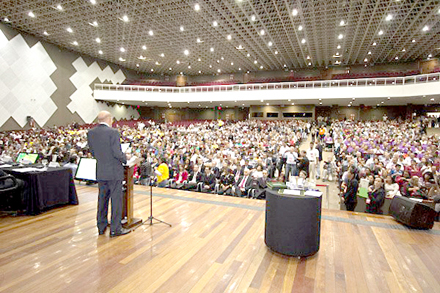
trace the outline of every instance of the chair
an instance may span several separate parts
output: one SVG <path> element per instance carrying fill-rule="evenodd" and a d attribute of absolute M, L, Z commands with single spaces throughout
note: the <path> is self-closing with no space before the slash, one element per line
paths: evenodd
<path fill-rule="evenodd" d="M 20 206 L 14 207 L 14 202 L 16 202 L 18 197 L 20 198 L 18 198 L 21 204 L 21 196 L 19 193 L 20 189 L 20 185 L 14 176 L 8 174 L 4 176 L 0 177 L 0 181 L 1 183 L 5 182 L 5 184 L 7 180 L 12 180 L 13 184 L 12 186 L 2 189 L 0 189 L 0 206 L 1 206 L 3 210 L 11 211 L 15 211 L 20 210 Z"/>

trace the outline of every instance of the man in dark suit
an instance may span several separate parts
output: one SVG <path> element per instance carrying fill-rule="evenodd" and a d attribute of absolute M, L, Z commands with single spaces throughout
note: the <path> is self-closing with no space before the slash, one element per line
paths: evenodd
<path fill-rule="evenodd" d="M 347 210 L 350 211 L 354 211 L 355 208 L 357 204 L 357 200 L 358 182 L 356 178 L 356 173 L 354 168 L 350 168 L 347 173 L 348 183 L 345 191 L 342 196 L 343 196 L 345 205 Z"/>
<path fill-rule="evenodd" d="M 209 167 L 205 167 L 205 177 L 203 183 L 202 192 L 207 193 L 213 193 L 215 188 L 216 182 L 216 178 L 212 170 L 214 168 L 210 169 Z"/>
<path fill-rule="evenodd" d="M 104 234 L 108 224 L 107 213 L 108 215 L 108 204 L 111 197 L 111 217 L 110 236 L 112 237 L 127 234 L 131 231 L 122 227 L 121 223 L 122 215 L 123 198 L 122 187 L 122 183 L 124 175 L 124 169 L 123 164 L 126 164 L 127 160 L 125 154 L 121 151 L 120 137 L 119 132 L 111 127 L 112 123 L 112 116 L 108 111 L 103 111 L 98 114 L 98 119 L 99 125 L 89 131 L 87 135 L 89 148 L 92 154 L 97 161 L 96 178 L 98 182 L 99 192 L 97 219 L 97 223 L 99 235 Z"/>
<path fill-rule="evenodd" d="M 243 197 L 247 195 L 248 190 L 251 188 L 253 179 L 252 180 L 251 172 L 248 168 L 244 169 L 244 173 L 242 177 L 236 182 L 235 191 L 235 196 Z"/>
<path fill-rule="evenodd" d="M 303 171 L 305 171 L 307 175 L 308 178 L 309 174 L 309 161 L 306 154 L 306 151 L 302 150 L 300 153 L 299 161 L 298 166 L 298 172 Z"/>

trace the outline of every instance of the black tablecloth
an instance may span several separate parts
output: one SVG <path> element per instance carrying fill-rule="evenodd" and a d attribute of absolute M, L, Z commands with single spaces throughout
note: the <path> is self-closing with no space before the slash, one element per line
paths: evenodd
<path fill-rule="evenodd" d="M 282 254 L 294 256 L 309 256 L 314 254 L 319 250 L 320 242 L 321 203 L 322 197 L 283 195 L 266 188 L 266 215 L 265 242 L 268 247 L 277 252 Z"/>
<path fill-rule="evenodd" d="M 18 167 L 13 167 L 11 168 L 3 168 L 4 171 L 25 182 L 25 188 L 23 196 L 23 203 L 26 214 L 34 215 L 40 213 L 44 210 L 54 206 L 67 204 L 78 205 L 78 199 L 71 169 L 67 168 L 49 168 L 45 171 L 37 171 L 23 172 L 13 171 Z"/>

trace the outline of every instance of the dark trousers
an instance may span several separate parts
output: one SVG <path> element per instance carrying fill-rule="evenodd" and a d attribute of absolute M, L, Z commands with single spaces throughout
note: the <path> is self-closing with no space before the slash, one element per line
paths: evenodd
<path fill-rule="evenodd" d="M 103 231 L 107 227 L 108 223 L 108 217 L 107 219 L 109 201 L 111 198 L 111 224 L 110 228 L 111 232 L 117 232 L 121 230 L 122 209 L 123 203 L 122 180 L 110 180 L 108 181 L 99 181 L 98 184 L 99 190 L 98 205 L 97 220 L 97 224 L 99 231 Z"/>
<path fill-rule="evenodd" d="M 346 210 L 349 211 L 354 211 L 357 204 L 357 202 L 345 202 Z"/>

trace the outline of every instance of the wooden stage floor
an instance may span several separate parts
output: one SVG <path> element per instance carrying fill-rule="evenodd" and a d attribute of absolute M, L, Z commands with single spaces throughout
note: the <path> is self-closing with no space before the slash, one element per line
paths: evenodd
<path fill-rule="evenodd" d="M 264 244 L 264 201 L 154 188 L 154 216 L 172 224 L 171 228 L 162 224 L 141 226 L 129 235 L 113 238 L 107 234 L 99 237 L 96 225 L 96 207 L 97 187 L 77 186 L 80 202 L 79 206 L 68 206 L 52 210 L 35 217 L 0 217 L 0 292 L 282 292 L 440 292 L 440 226 L 438 222 L 432 231 L 410 230 L 386 216 L 377 216 L 324 209 L 321 230 L 321 248 L 315 256 L 302 259 L 282 256 L 270 251 Z M 135 215 L 145 219 L 149 216 L 149 187 L 135 186 Z"/>

